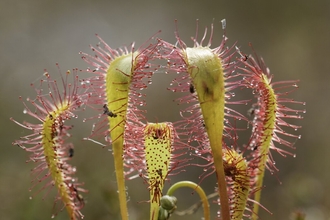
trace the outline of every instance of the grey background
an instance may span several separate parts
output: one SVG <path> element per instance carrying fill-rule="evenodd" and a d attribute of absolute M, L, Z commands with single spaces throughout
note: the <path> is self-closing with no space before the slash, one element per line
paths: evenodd
<path fill-rule="evenodd" d="M 94 34 L 98 33 L 109 45 L 115 48 L 135 42 L 140 45 L 156 32 L 162 30 L 158 37 L 174 43 L 175 18 L 179 20 L 178 25 L 180 34 L 187 44 L 191 46 L 190 37 L 195 35 L 196 19 L 200 19 L 200 29 L 215 22 L 214 47 L 220 43 L 222 33 L 219 21 L 225 17 L 227 21 L 227 34 L 230 45 L 237 41 L 246 54 L 251 52 L 248 43 L 252 42 L 257 53 L 263 57 L 277 80 L 292 79 L 300 79 L 300 89 L 291 95 L 295 100 L 307 101 L 305 119 L 296 123 L 304 127 L 299 131 L 303 138 L 297 142 L 296 158 L 286 158 L 276 155 L 277 166 L 281 171 L 277 174 L 282 184 L 267 172 L 261 203 L 271 211 L 273 216 L 261 209 L 260 215 L 261 219 L 289 219 L 291 212 L 300 209 L 307 213 L 307 219 L 329 219 L 330 200 L 329 195 L 330 176 L 328 170 L 330 166 L 329 129 L 329 93 L 330 11 L 330 1 L 308 1 L 304 0 L 282 1 L 263 1 L 251 0 L 213 1 L 209 0 L 197 1 L 148 0 L 134 1 L 36 1 L 1 0 L 0 5 L 0 136 L 2 140 L 0 158 L 0 219 L 50 219 L 54 192 L 42 200 L 44 192 L 29 200 L 30 174 L 34 164 L 25 162 L 28 158 L 27 153 L 15 146 L 10 145 L 12 141 L 26 134 L 25 130 L 10 121 L 11 116 L 21 122 L 28 118 L 22 113 L 23 107 L 17 96 L 33 97 L 34 93 L 29 84 L 39 79 L 45 68 L 55 76 L 57 71 L 55 63 L 59 61 L 62 71 L 76 67 L 83 69 L 89 66 L 80 59 L 79 51 L 91 53 L 88 44 L 95 45 L 98 41 Z M 116 186 L 111 154 L 107 150 L 88 142 L 82 142 L 81 138 L 90 133 L 90 125 L 77 120 L 74 122 L 79 128 L 74 131 L 75 155 L 72 162 L 78 169 L 77 175 L 90 192 L 85 196 L 87 203 L 83 211 L 86 219 L 117 219 Z M 159 74 L 154 77 L 149 91 L 165 91 L 148 93 L 148 120 L 153 121 L 174 121 L 179 119 L 178 106 L 172 102 L 174 95 L 166 90 L 172 77 Z M 130 219 L 147 219 L 149 204 L 142 201 L 148 200 L 147 185 L 139 178 L 128 183 Z M 189 206 L 199 199 L 189 190 L 181 190 L 178 194 L 180 210 Z M 198 181 L 199 172 L 188 171 L 172 178 L 171 183 L 186 177 Z M 213 176 L 202 182 L 208 194 L 212 192 L 215 180 Z M 61 211 L 56 219 L 67 219 L 67 214 Z M 202 213 L 199 211 L 189 219 L 201 219 Z M 214 214 L 217 208 L 214 204 L 212 208 Z M 174 215 L 172 219 L 181 219 Z"/>

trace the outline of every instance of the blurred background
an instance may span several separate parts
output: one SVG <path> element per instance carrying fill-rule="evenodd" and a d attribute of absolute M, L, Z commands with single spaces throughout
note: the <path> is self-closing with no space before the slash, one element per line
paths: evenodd
<path fill-rule="evenodd" d="M 29 133 L 8 119 L 13 116 L 17 121 L 31 120 L 23 112 L 23 104 L 17 99 L 21 94 L 24 98 L 36 96 L 29 84 L 39 80 L 45 68 L 55 77 L 57 73 L 55 63 L 59 61 L 62 71 L 74 68 L 85 69 L 88 65 L 82 61 L 78 52 L 82 51 L 92 54 L 88 46 L 99 43 L 94 33 L 99 34 L 111 47 L 115 48 L 135 42 L 139 46 L 159 30 L 163 31 L 157 36 L 174 44 L 175 19 L 178 19 L 179 34 L 188 46 L 192 45 L 190 37 L 195 36 L 196 19 L 199 19 L 200 38 L 204 27 L 214 22 L 215 26 L 213 46 L 218 46 L 222 38 L 221 21 L 224 17 L 227 21 L 226 33 L 229 38 L 228 47 L 236 42 L 245 53 L 252 53 L 247 43 L 252 42 L 257 53 L 264 58 L 276 80 L 286 80 L 300 79 L 299 89 L 290 96 L 295 99 L 307 102 L 306 106 L 295 106 L 307 110 L 303 120 L 295 122 L 303 127 L 298 132 L 303 136 L 296 144 L 296 158 L 275 156 L 277 166 L 280 170 L 276 177 L 267 173 L 261 202 L 272 214 L 260 209 L 260 219 L 274 220 L 289 219 L 292 212 L 300 210 L 306 214 L 308 220 L 330 220 L 330 177 L 329 173 L 330 163 L 329 129 L 330 115 L 330 64 L 329 60 L 330 46 L 330 1 L 325 0 L 311 1 L 303 0 L 281 1 L 234 0 L 172 1 L 147 0 L 133 1 L 102 1 L 82 0 L 78 1 L 0 0 L 0 104 L 0 135 L 3 141 L 0 156 L 0 219 L 20 220 L 24 219 L 33 220 L 50 219 L 52 212 L 54 192 L 42 199 L 45 192 L 39 193 L 31 201 L 29 197 L 34 194 L 28 191 L 31 179 L 30 170 L 36 165 L 24 162 L 28 159 L 28 153 L 16 146 L 12 146 L 11 142 Z M 76 120 L 72 120 L 76 127 L 72 141 L 75 145 L 75 155 L 71 162 L 79 169 L 76 175 L 89 191 L 85 198 L 87 202 L 85 207 L 82 211 L 86 219 L 119 219 L 116 192 L 116 185 L 111 152 L 95 144 L 81 141 L 91 130 L 90 124 Z M 173 76 L 161 74 L 156 74 L 153 78 L 153 83 L 149 88 L 147 101 L 148 121 L 175 121 L 180 119 L 174 94 L 166 90 Z M 128 182 L 129 207 L 131 219 L 148 219 L 148 193 L 147 186 L 140 178 Z M 198 197 L 189 190 L 179 190 L 176 195 L 179 200 L 178 209 L 183 210 L 198 201 Z M 202 173 L 187 169 L 185 173 L 172 177 L 170 184 L 187 178 L 198 182 L 198 176 Z M 215 184 L 215 177 L 209 177 L 201 183 L 208 194 L 213 192 Z M 200 209 L 195 215 L 183 217 L 174 216 L 170 219 L 202 219 L 202 213 Z M 61 212 L 55 219 L 68 219 L 66 212 Z M 79 117 L 79 120 L 93 113 L 87 111 Z M 212 209 L 214 218 L 218 207 L 213 204 Z"/>

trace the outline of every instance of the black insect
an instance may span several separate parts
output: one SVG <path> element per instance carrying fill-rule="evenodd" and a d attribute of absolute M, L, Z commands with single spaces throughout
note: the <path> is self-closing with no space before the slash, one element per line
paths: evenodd
<path fill-rule="evenodd" d="M 74 155 L 74 150 L 71 146 L 69 149 L 69 156 L 71 159 Z"/>
<path fill-rule="evenodd" d="M 245 56 L 241 59 L 244 61 L 247 61 L 249 57 L 250 56 L 244 55 Z"/>
<path fill-rule="evenodd" d="M 104 109 L 103 114 L 105 114 L 111 117 L 117 117 L 117 114 L 113 113 L 112 111 L 108 109 L 107 104 L 104 104 L 103 107 L 103 111 Z"/>
<path fill-rule="evenodd" d="M 189 88 L 190 93 L 194 93 L 195 91 L 195 90 L 194 86 L 191 82 Z"/>

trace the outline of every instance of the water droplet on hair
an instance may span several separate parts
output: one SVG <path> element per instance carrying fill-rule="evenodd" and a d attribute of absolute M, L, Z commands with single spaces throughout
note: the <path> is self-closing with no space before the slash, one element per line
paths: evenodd
<path fill-rule="evenodd" d="M 301 139 L 301 135 L 300 136 L 299 134 L 298 139 Z"/>
<path fill-rule="evenodd" d="M 226 27 L 226 19 L 222 19 L 221 21 L 222 25 L 222 29 L 225 29 Z"/>
<path fill-rule="evenodd" d="M 304 105 L 306 105 L 306 102 L 301 103 Z"/>
<path fill-rule="evenodd" d="M 296 158 L 296 154 L 293 154 L 293 158 Z"/>
<path fill-rule="evenodd" d="M 27 114 L 27 109 L 24 109 L 23 112 L 23 114 Z"/>

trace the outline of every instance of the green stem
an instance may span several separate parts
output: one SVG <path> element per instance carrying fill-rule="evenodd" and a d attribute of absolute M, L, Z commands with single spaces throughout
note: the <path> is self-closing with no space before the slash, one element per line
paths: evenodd
<path fill-rule="evenodd" d="M 217 179 L 219 196 L 220 198 L 222 219 L 225 220 L 230 220 L 230 209 L 228 199 L 227 188 L 227 184 L 225 180 L 225 176 L 223 163 L 222 154 L 222 140 L 219 138 L 214 139 L 215 135 L 219 132 L 215 130 L 217 129 L 211 129 L 216 132 L 212 133 L 208 132 L 209 136 L 210 144 L 211 145 L 214 162 L 214 164 L 216 171 L 216 175 Z M 221 136 L 219 137 L 222 137 L 222 133 Z"/>
<path fill-rule="evenodd" d="M 118 145 L 118 141 L 117 144 L 113 143 L 113 148 L 114 163 L 116 172 L 116 178 L 118 191 L 119 201 L 121 216 L 122 220 L 128 220 L 128 214 L 127 203 L 126 194 L 125 183 L 124 170 L 123 163 L 122 150 L 121 146 L 115 146 Z"/>
<path fill-rule="evenodd" d="M 205 193 L 201 187 L 195 183 L 190 181 L 181 181 L 176 183 L 169 188 L 167 192 L 167 195 L 172 196 L 174 192 L 178 189 L 182 187 L 188 187 L 194 189 L 199 195 L 203 204 L 204 214 L 204 218 L 205 220 L 209 220 L 210 219 L 210 215 L 209 204 L 208 199 Z"/>

